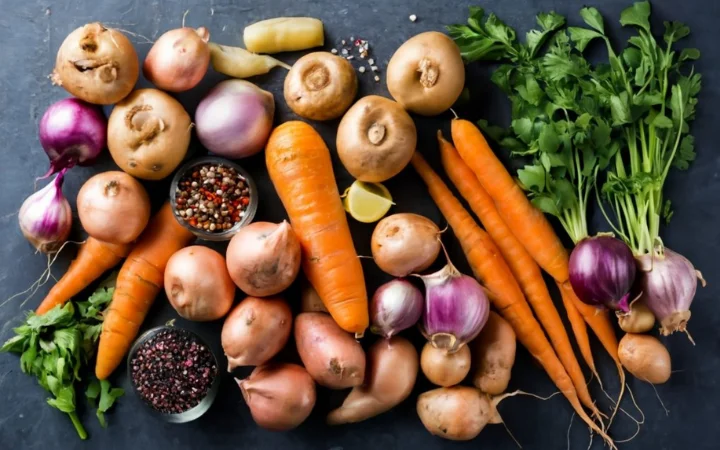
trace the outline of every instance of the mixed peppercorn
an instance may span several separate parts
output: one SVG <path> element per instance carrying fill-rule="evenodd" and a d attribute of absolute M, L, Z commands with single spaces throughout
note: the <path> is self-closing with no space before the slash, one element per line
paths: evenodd
<path fill-rule="evenodd" d="M 142 344 L 131 359 L 131 374 L 134 385 L 141 398 L 157 411 L 164 413 L 175 414 L 187 411 L 198 405 L 206 396 L 217 374 L 216 361 L 210 350 L 189 332 L 177 329 L 168 328 L 157 333 Z"/>
<path fill-rule="evenodd" d="M 220 164 L 205 164 L 192 168 L 179 180 L 175 193 L 175 212 L 187 224 L 197 229 L 212 232 L 221 232 L 229 230 L 243 218 L 250 201 L 250 195 L 249 186 L 246 179 L 233 168 Z"/>

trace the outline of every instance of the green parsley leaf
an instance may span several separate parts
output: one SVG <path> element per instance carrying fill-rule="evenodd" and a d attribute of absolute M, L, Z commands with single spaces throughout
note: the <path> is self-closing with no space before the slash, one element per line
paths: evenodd
<path fill-rule="evenodd" d="M 694 137 L 691 135 L 687 135 L 682 138 L 677 152 L 672 162 L 673 166 L 680 170 L 687 170 L 691 162 L 695 160 L 696 154 L 694 147 Z"/>
<path fill-rule="evenodd" d="M 63 326 L 68 325 L 73 322 L 74 318 L 75 309 L 71 301 L 62 306 L 58 305 L 43 315 L 39 316 L 34 313 L 30 313 L 26 321 L 26 324 L 36 331 L 38 331 L 43 328 L 54 326 Z"/>
<path fill-rule="evenodd" d="M 20 334 L 18 334 L 7 340 L 0 349 L 0 352 L 4 352 L 21 353 L 24 347 L 28 341 L 28 336 Z"/>
<path fill-rule="evenodd" d="M 668 45 L 670 45 L 686 37 L 690 34 L 690 29 L 683 23 L 676 21 L 671 22 L 665 21 L 664 23 L 665 31 L 663 39 Z"/>
<path fill-rule="evenodd" d="M 680 62 L 687 61 L 696 60 L 700 58 L 701 54 L 699 50 L 695 48 L 685 48 L 683 49 L 682 49 L 680 54 L 679 59 Z"/>
<path fill-rule="evenodd" d="M 535 189 L 540 190 L 544 189 L 545 185 L 545 178 L 546 174 L 544 169 L 542 166 L 534 165 L 527 165 L 522 169 L 518 170 L 518 178 L 523 187 L 527 190 L 531 190 Z"/>
<path fill-rule="evenodd" d="M 523 142 L 527 144 L 533 139 L 533 121 L 526 117 L 524 117 L 519 119 L 513 120 L 511 125 L 513 130 L 520 139 Z"/>
<path fill-rule="evenodd" d="M 97 378 L 93 378 L 90 382 L 85 392 L 86 397 L 89 399 L 94 400 L 98 398 L 100 394 L 101 388 L 99 380 Z"/>
<path fill-rule="evenodd" d="M 536 207 L 545 213 L 550 214 L 557 217 L 560 216 L 560 212 L 554 200 L 550 196 L 546 195 L 540 195 L 532 198 L 531 203 Z"/>
<path fill-rule="evenodd" d="M 650 30 L 650 26 L 649 19 L 651 11 L 650 5 L 648 1 L 644 1 L 642 2 L 636 2 L 631 6 L 622 11 L 620 18 L 620 22 L 622 26 L 627 26 L 632 25 L 643 29 L 649 32 Z"/>
<path fill-rule="evenodd" d="M 655 115 L 651 123 L 651 125 L 655 126 L 657 128 L 672 128 L 673 126 L 673 121 L 662 113 L 658 113 L 660 114 Z"/>
<path fill-rule="evenodd" d="M 515 43 L 516 39 L 515 31 L 503 22 L 494 14 L 490 14 L 485 23 L 485 29 L 489 36 L 504 44 L 508 47 L 512 47 Z"/>
<path fill-rule="evenodd" d="M 558 29 L 562 27 L 565 23 L 565 18 L 562 16 L 554 12 L 548 13 L 541 13 L 537 16 L 536 20 L 541 29 L 542 30 L 530 30 L 526 35 L 526 44 L 529 52 L 529 56 L 531 59 L 535 57 L 537 53 L 545 43 L 550 36 Z"/>
<path fill-rule="evenodd" d="M 551 153 L 556 152 L 559 148 L 560 144 L 560 140 L 554 127 L 550 124 L 545 125 L 540 133 L 538 141 L 539 147 L 542 152 Z"/>
<path fill-rule="evenodd" d="M 65 413 L 71 413 L 75 411 L 75 389 L 71 386 L 63 386 L 59 391 L 57 396 L 54 398 L 46 400 L 49 405 L 54 407 Z"/>
<path fill-rule="evenodd" d="M 614 95 L 610 97 L 611 114 L 613 121 L 613 125 L 616 126 L 632 122 L 631 121 L 631 115 L 627 92 L 623 92 L 618 95 Z"/>
<path fill-rule="evenodd" d="M 602 16 L 596 8 L 592 7 L 585 7 L 580 10 L 580 14 L 583 19 L 585 23 L 603 35 L 605 34 L 604 23 Z"/>
<path fill-rule="evenodd" d="M 570 39 L 574 42 L 578 51 L 583 52 L 589 43 L 594 39 L 603 37 L 603 35 L 597 31 L 579 27 L 569 27 L 568 30 L 570 35 Z"/>

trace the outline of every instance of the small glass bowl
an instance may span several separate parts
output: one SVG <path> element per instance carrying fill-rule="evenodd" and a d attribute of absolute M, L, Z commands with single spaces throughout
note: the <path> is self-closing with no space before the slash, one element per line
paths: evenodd
<path fill-rule="evenodd" d="M 195 333 L 183 328 L 178 328 L 173 326 L 165 325 L 150 329 L 137 338 L 130 349 L 127 359 L 127 371 L 133 391 L 144 405 L 163 420 L 169 423 L 184 423 L 192 421 L 200 417 L 207 412 L 213 403 L 219 390 L 220 381 L 221 375 L 217 357 L 210 346 L 201 338 Z M 141 346 L 151 338 L 160 332 L 168 329 L 181 332 L 190 335 L 209 350 L 215 363 L 216 373 L 212 383 L 205 396 L 197 405 L 190 409 L 181 413 L 164 413 L 155 409 L 142 398 L 137 390 L 132 374 L 132 359 Z"/>
<path fill-rule="evenodd" d="M 252 222 L 257 211 L 258 203 L 258 192 L 254 181 L 246 171 L 238 165 L 226 159 L 215 156 L 207 156 L 192 160 L 182 166 L 176 173 L 171 183 L 170 190 L 170 199 L 172 210 L 177 221 L 185 228 L 192 232 L 197 238 L 208 241 L 225 241 L 229 240 L 243 227 Z M 249 191 L 249 202 L 242 219 L 231 228 L 221 232 L 212 232 L 199 229 L 187 224 L 178 214 L 176 208 L 176 190 L 181 179 L 189 172 L 199 166 L 208 164 L 222 165 L 233 168 L 240 175 L 245 178 Z"/>

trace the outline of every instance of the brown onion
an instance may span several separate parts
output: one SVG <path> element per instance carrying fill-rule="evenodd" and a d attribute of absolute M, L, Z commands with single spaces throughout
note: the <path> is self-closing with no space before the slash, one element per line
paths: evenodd
<path fill-rule="evenodd" d="M 173 92 L 179 92 L 188 90 L 196 86 L 202 79 L 206 73 L 210 62 L 210 51 L 208 43 L 210 37 L 209 32 L 205 27 L 195 28 L 184 27 L 171 30 L 161 35 L 150 50 L 144 62 L 143 71 L 146 78 L 160 89 Z"/>
<path fill-rule="evenodd" d="M 437 258 L 441 248 L 439 228 L 433 221 L 421 215 L 410 213 L 398 213 L 384 218 L 378 223 L 373 232 L 371 240 L 371 248 L 373 259 L 380 269 L 389 274 L 399 277 L 404 277 L 413 273 L 421 272 L 431 266 Z"/>
<path fill-rule="evenodd" d="M 423 372 L 430 382 L 439 386 L 446 387 L 455 385 L 459 383 L 466 377 L 470 370 L 471 364 L 471 355 L 467 345 L 461 347 L 458 351 L 451 353 L 444 349 L 437 348 L 428 341 L 424 347 L 421 354 L 420 364 Z"/>
<path fill-rule="evenodd" d="M 105 27 L 96 22 L 77 28 L 66 37 L 58 51 L 55 68 L 51 78 L 54 84 L 62 86 L 72 95 L 90 103 L 106 105 L 117 103 L 128 95 L 134 87 L 139 75 L 139 66 L 137 54 L 132 44 L 124 34 L 117 30 Z"/>
<path fill-rule="evenodd" d="M 279 298 L 269 298 L 261 299 L 254 297 L 247 297 L 237 305 L 226 319 L 221 334 L 222 347 L 228 360 L 228 372 L 237 367 L 258 365 L 266 363 L 282 349 L 288 340 L 292 325 L 292 315 L 289 307 L 285 301 Z"/>
<path fill-rule="evenodd" d="M 77 197 L 77 208 L 80 221 L 86 232 L 91 236 L 99 240 L 115 244 L 127 244 L 135 240 L 141 233 L 149 221 L 151 210 L 150 199 L 145 189 L 135 178 L 121 171 L 110 171 L 95 175 L 86 181 L 81 188 Z"/>
<path fill-rule="evenodd" d="M 260 426 L 270 430 L 283 431 L 295 428 L 308 418 L 315 404 L 316 398 L 315 383 L 306 370 L 297 364 L 273 363 L 256 367 L 248 378 L 243 380 L 236 380 L 255 422 Z"/>

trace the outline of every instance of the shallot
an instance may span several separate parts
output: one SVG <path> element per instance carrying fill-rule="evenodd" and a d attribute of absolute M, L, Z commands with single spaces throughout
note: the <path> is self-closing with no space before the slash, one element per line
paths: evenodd
<path fill-rule="evenodd" d="M 21 231 L 27 240 L 39 251 L 46 253 L 52 253 L 58 250 L 66 240 L 70 232 L 72 223 L 72 212 L 69 203 L 63 194 L 62 189 L 65 172 L 69 169 L 63 169 L 56 175 L 55 179 L 42 189 L 33 194 L 24 201 L 18 214 L 19 223 Z"/>
<path fill-rule="evenodd" d="M 371 300 L 370 309 L 371 331 L 386 338 L 390 338 L 399 332 L 415 325 L 421 317 L 423 309 L 423 299 L 421 291 L 406 279 L 396 279 L 380 286 L 375 292 Z"/>

